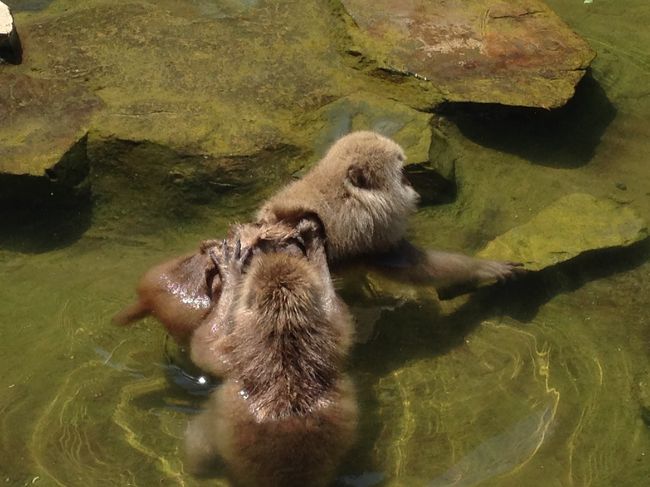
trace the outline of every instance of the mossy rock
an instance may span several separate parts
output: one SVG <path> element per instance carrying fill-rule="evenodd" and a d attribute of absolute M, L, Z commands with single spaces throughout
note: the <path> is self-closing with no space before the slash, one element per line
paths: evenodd
<path fill-rule="evenodd" d="M 507 2 L 496 0 L 468 0 L 460 2 L 439 2 L 388 0 L 342 0 L 343 5 L 354 21 L 349 23 L 352 46 L 380 67 L 430 81 L 450 100 L 550 108 L 563 105 L 573 94 L 575 85 L 582 77 L 595 55 L 586 42 L 569 29 L 543 2 L 536 0 L 514 0 Z"/>
<path fill-rule="evenodd" d="M 586 252 L 601 249 L 629 246 L 648 237 L 647 225 L 631 208 L 623 206 L 611 200 L 599 199 L 585 193 L 576 193 L 561 198 L 531 219 L 528 223 L 512 229 L 489 243 L 477 256 L 484 258 L 514 261 L 523 263 L 528 270 L 536 271 L 566 261 Z"/>

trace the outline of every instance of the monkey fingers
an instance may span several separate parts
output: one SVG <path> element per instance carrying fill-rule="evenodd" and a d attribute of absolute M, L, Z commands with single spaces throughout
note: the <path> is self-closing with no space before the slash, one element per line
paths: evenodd
<path fill-rule="evenodd" d="M 523 268 L 523 264 L 519 263 L 511 262 L 489 261 L 485 261 L 480 272 L 481 278 L 485 280 L 495 280 L 498 282 L 503 283 L 509 280 L 514 279 L 518 276 L 525 274 L 527 270 Z"/>

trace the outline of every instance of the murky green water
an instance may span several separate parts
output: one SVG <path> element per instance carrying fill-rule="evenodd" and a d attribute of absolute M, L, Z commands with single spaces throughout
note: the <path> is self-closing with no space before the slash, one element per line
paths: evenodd
<path fill-rule="evenodd" d="M 359 441 L 342 466 L 337 485 L 642 486 L 650 479 L 650 427 L 643 419 L 642 401 L 650 396 L 650 250 L 646 244 L 629 251 L 601 253 L 512 287 L 481 292 L 472 300 L 400 302 L 382 297 L 362 297 L 352 281 L 340 283 L 359 320 L 359 341 L 349 367 L 359 390 L 362 417 Z M 189 416 L 200 407 L 202 398 L 173 383 L 181 377 L 173 367 L 179 356 L 158 325 L 149 320 L 129 329 L 113 328 L 109 317 L 132 297 L 135 279 L 152 264 L 194 247 L 201 238 L 220 235 L 234 219 L 247 220 L 257 203 L 289 176 L 279 171 L 262 190 L 231 190 L 209 201 L 169 199 L 154 186 L 136 181 L 131 186 L 100 171 L 93 175 L 97 185 L 125 186 L 123 199 L 95 199 L 93 208 L 44 217 L 3 212 L 0 230 L 1 423 L 0 438 L 0 480 L 8 485 L 215 485 L 215 481 L 196 480 L 182 471 L 182 435 Z M 524 221 L 562 195 L 578 191 L 627 202 L 650 222 L 650 29 L 650 8 L 644 0 L 578 2 L 551 0 L 550 5 L 599 52 L 591 77 L 580 85 L 576 99 L 559 115 L 531 120 L 515 113 L 484 124 L 471 114 L 453 114 L 460 189 L 454 204 L 423 208 L 412 224 L 412 238 L 421 245 L 474 252 L 495 236 Z M 207 16 L 222 14 L 211 2 L 196 2 Z M 231 2 L 230 9 L 243 8 L 255 2 Z M 40 2 L 24 2 L 27 9 Z"/>

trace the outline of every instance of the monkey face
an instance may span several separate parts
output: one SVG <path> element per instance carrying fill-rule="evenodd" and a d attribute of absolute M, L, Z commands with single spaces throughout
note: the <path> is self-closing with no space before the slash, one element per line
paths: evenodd
<path fill-rule="evenodd" d="M 406 215 L 414 210 L 419 200 L 419 195 L 412 187 L 404 171 L 404 165 L 406 158 L 403 150 L 400 146 L 389 139 L 373 134 L 375 139 L 370 139 L 371 143 L 366 143 L 363 151 L 359 150 L 354 160 L 348 166 L 346 177 L 347 183 L 357 189 L 372 192 L 377 195 L 381 194 L 387 201 L 392 201 L 394 208 L 402 208 Z"/>

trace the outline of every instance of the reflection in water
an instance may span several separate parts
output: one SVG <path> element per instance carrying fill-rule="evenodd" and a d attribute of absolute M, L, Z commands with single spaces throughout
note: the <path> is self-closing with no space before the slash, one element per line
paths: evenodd
<path fill-rule="evenodd" d="M 549 407 L 536 411 L 529 416 L 511 426 L 505 431 L 487 440 L 468 453 L 442 475 L 426 485 L 430 487 L 456 486 L 461 487 L 477 485 L 482 481 L 486 480 L 519 467 L 539 449 L 549 428 L 553 415 L 554 408 Z"/>

